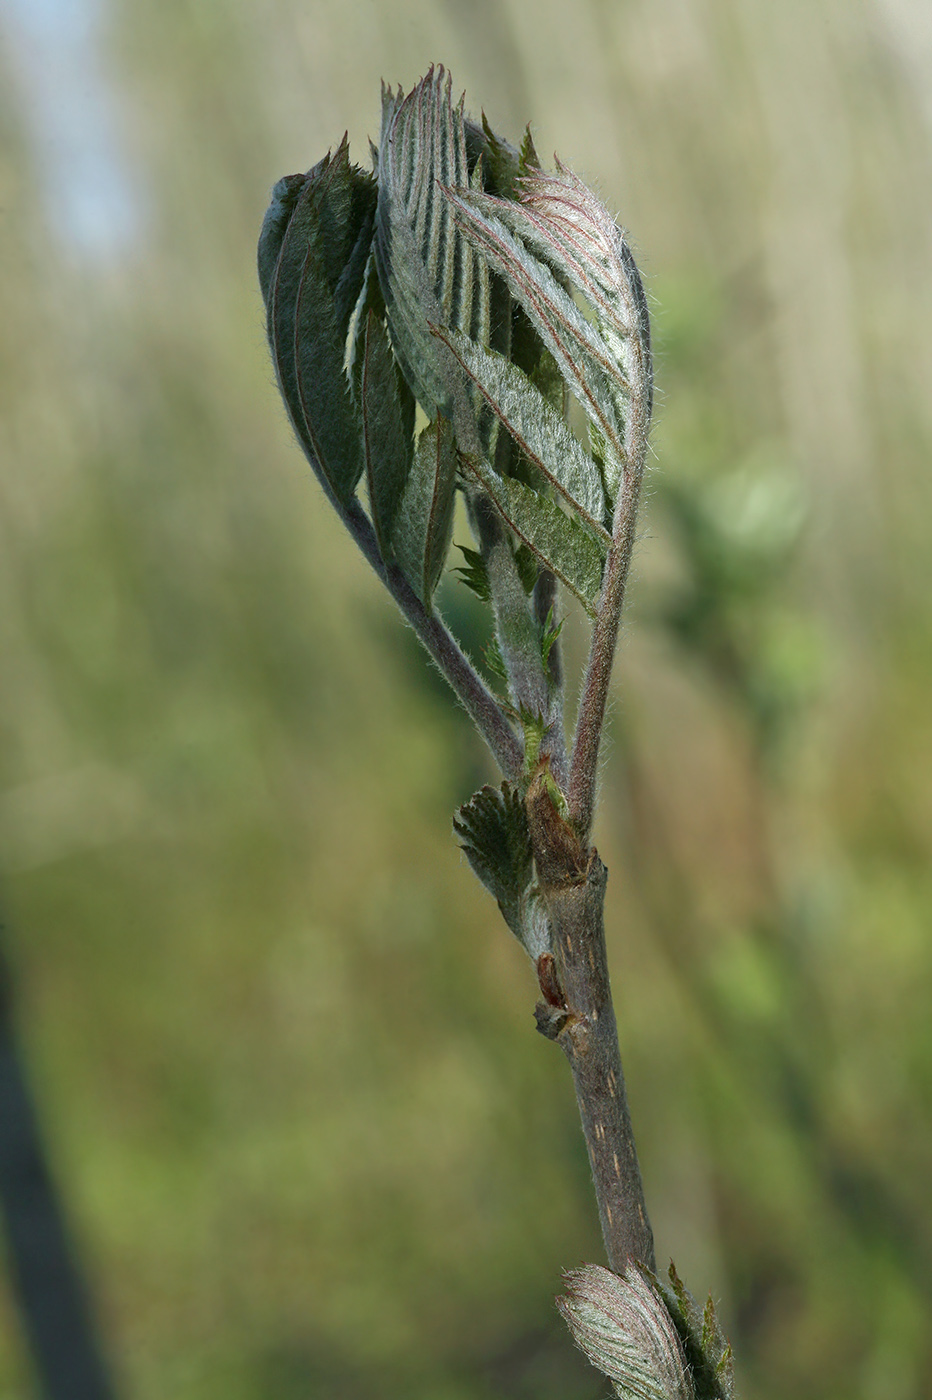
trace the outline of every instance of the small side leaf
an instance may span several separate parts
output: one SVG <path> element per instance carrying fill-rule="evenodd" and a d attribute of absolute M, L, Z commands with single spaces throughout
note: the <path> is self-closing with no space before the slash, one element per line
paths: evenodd
<path fill-rule="evenodd" d="M 697 1400 L 735 1400 L 735 1387 L 732 1349 L 716 1318 L 714 1304 L 710 1296 L 704 1309 L 685 1286 L 672 1263 L 669 1269 L 671 1288 L 661 1287 L 671 1317 L 676 1327 L 692 1372 Z"/>
<path fill-rule="evenodd" d="M 454 571 L 459 574 L 464 584 L 483 602 L 487 603 L 491 601 L 491 591 L 487 568 L 481 553 L 466 546 L 457 545 L 463 556 L 465 563 Z"/>
<path fill-rule="evenodd" d="M 533 878 L 533 862 L 530 835 L 524 803 L 516 789 L 506 782 L 498 789 L 485 785 L 454 816 L 454 828 L 473 871 L 494 897 L 508 925 L 519 940 L 525 943 L 524 920 L 524 903 Z"/>
<path fill-rule="evenodd" d="M 422 431 L 418 441 L 414 459 L 394 521 L 392 544 L 395 556 L 403 572 L 428 610 L 433 592 L 439 580 L 451 541 L 457 456 L 452 427 L 446 419 L 440 417 Z"/>
<path fill-rule="evenodd" d="M 535 492 L 518 480 L 499 476 L 487 463 L 474 456 L 464 456 L 464 465 L 478 480 L 498 511 L 521 541 L 576 595 L 590 613 L 594 613 L 601 586 L 605 549 L 579 522 L 564 513 L 554 501 Z"/>
<path fill-rule="evenodd" d="M 360 383 L 364 459 L 372 518 L 383 557 L 390 558 L 392 530 L 410 469 L 413 453 L 413 437 L 409 416 L 403 404 L 403 397 L 411 398 L 410 391 L 398 372 L 385 329 L 381 321 L 370 310 L 366 319 Z"/>

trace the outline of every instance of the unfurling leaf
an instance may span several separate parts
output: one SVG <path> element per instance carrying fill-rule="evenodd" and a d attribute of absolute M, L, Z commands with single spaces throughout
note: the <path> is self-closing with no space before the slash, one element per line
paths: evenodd
<path fill-rule="evenodd" d="M 394 350 L 406 378 L 429 420 L 441 412 L 450 417 L 455 389 L 445 348 L 430 335 L 429 324 L 452 326 L 484 344 L 490 341 L 490 279 L 487 269 L 460 234 L 442 187 L 470 188 L 462 103 L 453 109 L 450 80 L 442 67 L 432 71 L 406 96 L 383 87 L 382 129 L 378 162 L 379 187 L 375 242 L 376 260 Z"/>
<path fill-rule="evenodd" d="M 611 1380 L 620 1400 L 698 1400 L 679 1336 L 662 1295 L 651 1276 L 635 1264 L 630 1262 L 623 1278 L 600 1266 L 590 1265 L 565 1275 L 566 1295 L 556 1301 L 578 1346 L 583 1350 L 593 1365 Z"/>
<path fill-rule="evenodd" d="M 622 233 L 593 193 L 562 165 L 555 176 L 535 170 L 521 180 L 518 203 L 467 190 L 451 196 L 462 230 L 506 281 L 557 362 L 558 367 L 605 442 L 606 484 L 613 499 L 628 461 L 627 420 L 632 417 L 638 434 L 646 435 L 653 399 L 648 307 L 637 267 Z M 595 327 L 586 320 L 562 284 L 575 288 L 587 297 L 595 315 Z"/>
<path fill-rule="evenodd" d="M 465 564 L 454 571 L 460 576 L 464 584 L 483 602 L 487 603 L 491 601 L 491 593 L 487 567 L 481 553 L 466 546 L 457 545 L 463 556 Z"/>
<path fill-rule="evenodd" d="M 440 577 L 451 541 L 457 456 L 452 427 L 446 419 L 438 416 L 437 420 L 422 431 L 402 497 L 395 515 L 392 536 L 392 546 L 399 565 L 420 599 L 429 610 L 432 596 Z"/>
<path fill-rule="evenodd" d="M 685 1286 L 672 1263 L 669 1269 L 671 1288 L 662 1289 L 669 1311 L 678 1331 L 693 1374 L 697 1400 L 735 1400 L 735 1386 L 732 1348 L 719 1325 L 711 1295 L 703 1307 Z"/>
<path fill-rule="evenodd" d="M 345 138 L 336 153 L 321 160 L 298 189 L 296 176 L 277 184 L 259 243 L 260 279 L 265 288 L 269 338 L 281 390 L 296 433 L 322 483 L 339 502 L 349 503 L 362 470 L 361 425 L 343 366 L 349 318 L 360 291 L 373 227 L 376 194 L 371 177 L 350 165 Z"/>
<path fill-rule="evenodd" d="M 507 210 L 520 217 L 520 206 L 467 191 L 451 195 L 460 227 L 468 239 L 504 279 L 555 360 L 561 374 L 591 419 L 598 425 L 620 459 L 623 455 L 623 415 L 629 386 L 624 373 L 597 330 L 588 321 L 546 263 L 528 249 L 503 222 Z"/>
<path fill-rule="evenodd" d="M 270 289 L 285 233 L 300 194 L 309 177 L 306 173 L 282 177 L 274 186 L 270 203 L 263 220 L 258 245 L 257 258 L 260 289 L 264 304 L 268 307 Z"/>
<path fill-rule="evenodd" d="M 562 248 L 562 257 L 555 264 L 587 296 L 595 312 L 601 332 L 626 370 L 629 383 L 646 382 L 648 417 L 652 407 L 652 368 L 649 311 L 641 277 L 622 230 L 590 189 L 574 173 L 557 161 L 557 174 L 535 171 L 522 182 L 521 207 L 525 219 L 513 229 L 543 257 L 553 260 L 555 244 Z"/>

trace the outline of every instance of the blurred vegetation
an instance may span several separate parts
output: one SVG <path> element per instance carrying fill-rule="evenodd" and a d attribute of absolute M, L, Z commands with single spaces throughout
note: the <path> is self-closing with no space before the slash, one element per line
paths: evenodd
<path fill-rule="evenodd" d="M 253 267 L 255 238 L 273 180 L 309 166 L 348 129 L 357 160 L 377 130 L 379 78 L 410 84 L 437 58 L 497 129 L 517 134 L 530 117 L 540 152 L 556 150 L 620 209 L 651 280 L 661 389 L 652 481 L 620 662 L 598 844 L 610 871 L 608 926 L 632 1104 L 660 1257 L 720 1299 L 748 1400 L 913 1400 L 932 1395 L 932 1224 L 927 1195 L 932 1148 L 932 807 L 930 478 L 932 45 L 922 1 L 581 0 L 570 15 L 551 0 L 410 0 L 402 7 L 281 0 L 89 5 L 78 96 L 105 83 L 111 147 L 88 156 L 82 191 L 103 173 L 120 194 L 106 232 L 77 219 L 54 163 L 64 128 L 83 147 L 66 89 L 36 82 L 59 20 L 51 0 L 43 35 L 10 2 L 0 13 L 0 655 L 0 882 L 32 1076 L 123 1394 L 136 1400 L 596 1398 L 605 1388 L 572 1348 L 552 1305 L 561 1269 L 602 1255 L 567 1067 L 533 1031 L 530 969 L 454 848 L 450 813 L 490 771 L 481 748 L 330 517 L 290 437 L 272 382 Z M 30 1394 L 28 1367 L 7 1285 L 0 1287 L 0 1398 Z M 447 606 L 477 624 L 451 581 Z"/>

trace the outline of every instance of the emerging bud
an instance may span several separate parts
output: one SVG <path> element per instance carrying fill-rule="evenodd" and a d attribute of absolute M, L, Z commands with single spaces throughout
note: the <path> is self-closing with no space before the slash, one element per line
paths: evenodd
<path fill-rule="evenodd" d="M 630 1264 L 623 1278 L 599 1266 L 590 1265 L 566 1275 L 567 1295 L 556 1300 L 576 1342 L 591 1362 L 611 1380 L 621 1400 L 697 1400 L 681 1341 L 660 1292 L 647 1275 L 635 1265 Z"/>

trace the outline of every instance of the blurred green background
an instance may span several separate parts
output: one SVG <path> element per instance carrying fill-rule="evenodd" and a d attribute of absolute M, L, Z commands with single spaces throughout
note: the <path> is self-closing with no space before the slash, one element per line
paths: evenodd
<path fill-rule="evenodd" d="M 32 1083 L 117 1380 L 126 1400 L 480 1400 L 594 1400 L 608 1389 L 573 1349 L 551 1304 L 564 1268 L 603 1256 L 563 1057 L 534 1033 L 532 971 L 455 849 L 450 814 L 492 771 L 484 751 L 326 509 L 284 421 L 265 347 L 253 246 L 273 181 L 312 164 L 348 129 L 356 160 L 378 134 L 380 77 L 410 86 L 435 59 L 504 135 L 524 129 L 593 183 L 631 231 L 654 302 L 659 397 L 653 467 L 619 663 L 596 840 L 609 869 L 609 938 L 626 1067 L 659 1257 L 719 1300 L 746 1400 L 913 1400 L 932 1395 L 932 947 L 932 548 L 932 274 L 932 10 L 917 0 L 545 0 L 132 0 L 2 0 L 0 21 L 0 890 Z M 30 1370 L 6 1276 L 0 1283 L 0 1397 L 31 1394 Z M 482 626 L 451 583 L 443 607 L 469 636 Z"/>

